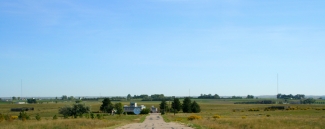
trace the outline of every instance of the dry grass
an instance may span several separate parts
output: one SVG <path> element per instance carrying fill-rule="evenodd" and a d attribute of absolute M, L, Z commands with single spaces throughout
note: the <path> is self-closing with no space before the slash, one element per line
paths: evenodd
<path fill-rule="evenodd" d="M 4 129 L 14 129 L 12 128 L 21 129 L 69 129 L 76 128 L 81 129 L 96 128 L 100 128 L 112 126 L 119 124 L 121 123 L 116 121 L 101 120 L 81 119 L 61 119 L 59 120 L 44 120 L 40 121 L 32 120 L 23 122 L 23 121 L 4 122 L 0 123 L 1 128 Z"/>
<path fill-rule="evenodd" d="M 228 104 L 224 102 L 219 103 L 218 101 L 212 100 L 209 102 L 207 101 L 199 103 L 202 111 L 200 113 L 192 114 L 179 113 L 174 116 L 172 113 L 169 113 L 163 117 L 168 121 L 179 122 L 184 123 L 195 128 L 202 129 L 275 129 L 273 128 L 282 129 L 304 129 L 308 128 L 313 129 L 325 129 L 325 110 L 320 110 L 325 108 L 325 105 L 285 105 L 293 107 L 291 110 L 264 111 L 264 108 L 274 105 L 252 104 Z M 187 118 L 193 115 L 202 116 L 202 119 L 194 120 L 188 120 Z M 255 111 L 248 111 L 252 109 L 255 109 Z"/>
<path fill-rule="evenodd" d="M 196 128 L 203 129 L 209 128 L 210 129 L 269 129 L 273 128 L 284 129 L 290 128 L 297 129 L 303 129 L 307 128 L 316 129 L 325 129 L 325 105 L 284 105 L 287 106 L 291 106 L 291 108 L 287 110 L 264 111 L 265 108 L 274 105 L 252 104 L 232 104 L 231 100 L 194 100 L 199 103 L 201 107 L 201 112 L 196 114 L 187 113 L 179 113 L 174 116 L 173 113 L 168 113 L 162 117 L 167 121 L 180 122 Z M 9 108 L 22 107 L 35 107 L 35 111 L 28 111 L 27 114 L 31 115 L 31 119 L 24 122 L 18 119 L 11 121 L 5 121 L 0 122 L 0 128 L 7 129 L 17 128 L 20 129 L 38 129 L 42 128 L 51 129 L 72 129 L 79 128 L 77 129 L 98 128 L 113 128 L 130 123 L 141 122 L 145 116 L 127 115 L 129 116 L 104 116 L 103 120 L 95 119 L 78 118 L 76 119 L 62 119 L 62 115 L 58 114 L 59 107 L 72 104 L 75 102 L 61 102 L 56 104 L 52 103 L 19 105 L 15 104 L 0 104 L 0 112 L 4 115 L 18 116 L 20 112 L 11 112 Z M 81 102 L 91 106 L 92 111 L 98 111 L 101 103 L 102 102 L 95 101 L 91 102 Z M 144 105 L 148 107 L 152 105 L 158 108 L 159 102 L 158 101 L 152 102 L 148 102 L 138 101 L 138 105 Z M 201 119 L 189 120 L 187 119 L 192 115 L 201 116 Z M 37 121 L 34 116 L 39 113 L 42 118 L 42 121 Z M 54 115 L 58 115 L 58 120 L 52 120 Z M 122 102 L 123 105 L 128 105 L 130 102 Z"/>
<path fill-rule="evenodd" d="M 119 116 L 120 115 L 110 116 L 112 115 L 104 116 L 101 120 L 97 119 L 91 119 L 81 118 L 73 119 L 75 118 L 63 119 L 62 115 L 58 114 L 58 109 L 63 106 L 72 104 L 75 102 L 61 102 L 59 103 L 55 103 L 31 104 L 20 105 L 16 104 L 0 104 L 0 112 L 4 115 L 15 116 L 15 117 L 19 115 L 19 112 L 11 112 L 9 108 L 28 107 L 33 107 L 36 109 L 33 111 L 27 111 L 26 113 L 30 116 L 31 120 L 22 121 L 17 119 L 10 121 L 3 120 L 0 124 L 0 129 L 58 129 L 85 129 L 114 127 L 131 123 L 136 123 L 141 122 L 145 116 L 139 115 L 126 115 L 128 116 L 123 115 Z M 82 102 L 87 105 L 91 106 L 92 111 L 98 111 L 102 102 L 92 101 L 90 102 Z M 38 113 L 41 117 L 41 121 L 37 121 L 35 117 Z M 57 115 L 58 119 L 53 121 L 53 115 Z"/>
<path fill-rule="evenodd" d="M 21 121 L 22 120 L 5 121 L 1 122 L 0 125 L 1 129 L 11 129 L 15 128 L 20 129 L 74 129 L 78 128 L 79 129 L 100 128 L 112 127 L 115 126 L 122 125 L 130 123 L 136 123 L 141 121 L 139 120 L 146 116 L 137 115 L 139 116 L 133 115 L 130 115 L 126 116 L 107 116 L 100 120 L 98 119 L 88 119 L 84 118 L 70 119 L 59 119 L 57 120 L 47 119 L 39 121 L 35 120 L 36 119 L 31 120 Z"/>

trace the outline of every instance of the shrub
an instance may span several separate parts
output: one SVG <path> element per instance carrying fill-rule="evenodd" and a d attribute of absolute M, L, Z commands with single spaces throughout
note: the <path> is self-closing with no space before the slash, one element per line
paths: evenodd
<path fill-rule="evenodd" d="M 272 116 L 268 114 L 265 116 L 269 117 Z"/>
<path fill-rule="evenodd" d="M 89 113 L 85 113 L 87 114 L 84 114 L 87 119 L 91 118 L 90 117 Z"/>
<path fill-rule="evenodd" d="M 0 112 L 0 121 L 1 123 L 4 119 L 4 114 L 3 116 Z"/>
<path fill-rule="evenodd" d="M 90 107 L 86 106 L 83 104 L 74 104 L 72 107 L 70 106 L 61 107 L 59 110 L 59 113 L 63 115 L 66 119 L 69 116 L 74 116 L 74 118 L 77 118 L 77 116 L 81 116 L 82 114 L 87 113 L 90 111 Z"/>
<path fill-rule="evenodd" d="M 242 116 L 242 119 L 246 119 L 246 116 Z"/>
<path fill-rule="evenodd" d="M 29 114 L 28 116 L 26 112 L 22 111 L 22 113 L 21 111 L 18 117 L 20 120 L 25 121 L 30 119 L 30 118 Z"/>
<path fill-rule="evenodd" d="M 213 117 L 214 119 L 218 119 L 222 117 L 218 115 L 214 115 Z"/>
<path fill-rule="evenodd" d="M 41 120 L 41 116 L 38 114 L 36 114 L 35 118 L 38 122 L 39 121 Z"/>
<path fill-rule="evenodd" d="M 259 111 L 259 109 L 256 109 L 252 108 L 254 109 L 250 109 L 247 111 Z"/>
<path fill-rule="evenodd" d="M 165 111 L 163 110 L 161 110 L 161 115 L 164 115 L 165 113 Z"/>
<path fill-rule="evenodd" d="M 7 121 L 10 121 L 10 115 L 6 114 L 8 115 L 4 115 L 4 119 Z"/>
<path fill-rule="evenodd" d="M 97 119 L 102 119 L 103 116 L 101 114 L 97 114 Z"/>
<path fill-rule="evenodd" d="M 54 115 L 53 118 L 53 120 L 57 120 L 58 119 L 57 115 Z"/>
<path fill-rule="evenodd" d="M 149 114 L 150 110 L 151 109 L 144 108 L 146 109 L 142 109 L 140 113 L 141 114 Z"/>
<path fill-rule="evenodd" d="M 202 117 L 197 115 L 192 115 L 187 118 L 189 120 L 195 120 L 202 119 Z"/>
<path fill-rule="evenodd" d="M 18 119 L 18 116 L 11 116 L 12 121 L 13 120 Z"/>
<path fill-rule="evenodd" d="M 91 113 L 91 119 L 94 119 L 95 117 L 93 113 Z"/>

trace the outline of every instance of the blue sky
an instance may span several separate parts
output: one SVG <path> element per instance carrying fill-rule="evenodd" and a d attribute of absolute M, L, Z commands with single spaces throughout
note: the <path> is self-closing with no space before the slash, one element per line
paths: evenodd
<path fill-rule="evenodd" d="M 200 1 L 184 0 L 96 1 L 76 0 L 61 1 L 49 0 L 45 1 L 29 0 L 0 0 L 0 97 L 20 96 L 21 79 L 23 83 L 23 96 L 60 96 L 64 95 L 73 96 L 120 96 L 146 94 L 159 94 L 183 96 L 190 94 L 196 96 L 201 94 L 218 94 L 222 96 L 243 95 L 275 95 L 277 91 L 277 74 L 279 74 L 279 93 L 290 94 L 324 95 L 325 77 L 325 16 L 324 1 L 282 0 L 265 1 L 257 0 L 204 0 Z"/>

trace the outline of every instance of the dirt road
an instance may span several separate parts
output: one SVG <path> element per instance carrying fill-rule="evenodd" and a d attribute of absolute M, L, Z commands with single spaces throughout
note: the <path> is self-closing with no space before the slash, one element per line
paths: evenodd
<path fill-rule="evenodd" d="M 151 113 L 150 115 L 146 117 L 145 121 L 142 123 L 136 123 L 130 124 L 120 127 L 116 128 L 119 129 L 194 129 L 190 127 L 187 127 L 183 125 L 176 123 L 171 122 L 169 123 L 164 122 L 163 118 L 162 117 L 159 113 Z"/>

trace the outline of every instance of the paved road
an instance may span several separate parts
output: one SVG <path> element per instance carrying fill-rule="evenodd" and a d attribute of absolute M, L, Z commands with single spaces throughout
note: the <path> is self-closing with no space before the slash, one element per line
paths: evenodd
<path fill-rule="evenodd" d="M 188 127 L 187 127 L 183 125 L 176 123 L 171 122 L 169 123 L 164 122 L 164 121 L 160 113 L 151 113 L 150 115 L 146 117 L 145 121 L 142 123 L 136 123 L 130 124 L 120 127 L 116 128 L 119 129 L 192 129 L 194 128 Z"/>

